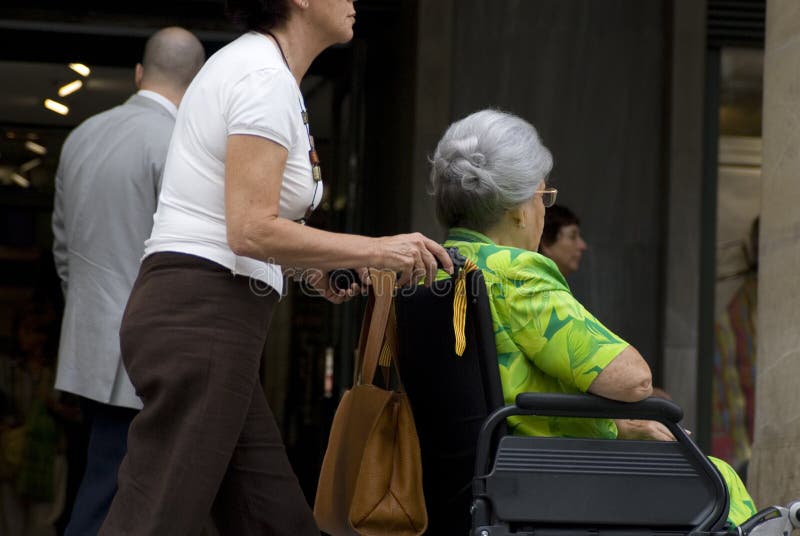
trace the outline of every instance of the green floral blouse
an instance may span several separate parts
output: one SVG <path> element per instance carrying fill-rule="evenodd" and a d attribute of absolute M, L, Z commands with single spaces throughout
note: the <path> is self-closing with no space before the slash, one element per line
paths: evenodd
<path fill-rule="evenodd" d="M 577 393 L 586 391 L 597 376 L 628 344 L 605 327 L 574 298 L 555 264 L 545 256 L 526 250 L 496 245 L 487 237 L 477 232 L 462 228 L 452 228 L 445 247 L 457 247 L 462 254 L 476 263 L 483 273 L 489 295 L 498 356 L 500 375 L 505 401 L 512 404 L 517 394 L 524 392 Z M 514 434 L 546 436 L 616 438 L 617 428 L 612 420 L 522 416 L 508 419 Z"/>

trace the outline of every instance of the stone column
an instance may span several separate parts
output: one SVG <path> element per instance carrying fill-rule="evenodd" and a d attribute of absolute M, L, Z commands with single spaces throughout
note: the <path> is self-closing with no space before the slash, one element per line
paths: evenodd
<path fill-rule="evenodd" d="M 800 496 L 800 324 L 800 167 L 800 38 L 800 4 L 795 0 L 767 0 L 767 31 L 765 47 L 763 143 L 763 185 L 760 230 L 757 339 L 757 365 L 755 439 L 749 470 L 748 486 L 758 506 L 781 504 Z"/>

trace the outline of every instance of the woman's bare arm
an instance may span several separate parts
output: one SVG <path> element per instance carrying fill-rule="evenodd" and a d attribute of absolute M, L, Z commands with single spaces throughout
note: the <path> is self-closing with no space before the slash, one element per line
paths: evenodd
<path fill-rule="evenodd" d="M 399 284 L 415 282 L 425 275 L 427 281 L 434 280 L 438 258 L 445 270 L 452 271 L 452 262 L 443 248 L 434 241 L 418 233 L 377 238 L 328 232 L 304 226 L 279 216 L 279 205 L 282 177 L 289 151 L 280 145 L 261 137 L 245 135 L 233 135 L 228 137 L 225 173 L 225 206 L 228 243 L 235 254 L 285 265 L 324 270 L 368 266 L 388 269 L 401 273 Z"/>
<path fill-rule="evenodd" d="M 652 393 L 652 376 L 648 364 L 634 347 L 628 346 L 598 375 L 588 389 L 590 393 L 614 400 L 626 402 L 634 402 L 649 397 Z"/>
<path fill-rule="evenodd" d="M 627 402 L 635 402 L 651 396 L 653 390 L 651 372 L 648 365 L 644 359 L 634 347 L 628 346 L 603 370 L 589 387 L 589 392 L 610 399 Z M 622 439 L 648 439 L 666 441 L 675 441 L 674 437 L 664 425 L 656 421 L 624 419 L 617 419 L 618 437 Z"/>

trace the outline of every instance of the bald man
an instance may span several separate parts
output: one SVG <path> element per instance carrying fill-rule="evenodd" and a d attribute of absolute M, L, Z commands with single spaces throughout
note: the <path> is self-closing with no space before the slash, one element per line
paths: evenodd
<path fill-rule="evenodd" d="M 56 178 L 53 220 L 55 263 L 66 298 L 59 349 L 56 389 L 81 396 L 82 408 L 90 427 L 87 465 L 65 534 L 71 536 L 96 535 L 116 491 L 116 475 L 126 450 L 128 426 L 142 405 L 121 362 L 118 333 L 123 312 L 138 269 L 145 239 L 150 235 L 167 151 L 178 107 L 187 87 L 205 60 L 204 48 L 193 34 L 177 26 L 159 30 L 147 40 L 142 61 L 135 69 L 135 81 L 138 92 L 121 105 L 87 119 L 69 135 L 63 147 Z"/>

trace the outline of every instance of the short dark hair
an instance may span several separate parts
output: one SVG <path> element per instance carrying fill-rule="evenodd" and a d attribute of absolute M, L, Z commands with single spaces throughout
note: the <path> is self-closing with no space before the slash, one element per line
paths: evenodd
<path fill-rule="evenodd" d="M 540 242 L 540 251 L 542 245 L 549 246 L 557 241 L 559 232 L 563 227 L 571 225 L 580 225 L 580 221 L 574 213 L 564 206 L 555 204 L 551 207 L 546 209 L 545 216 L 544 226 Z"/>
<path fill-rule="evenodd" d="M 247 30 L 266 31 L 275 27 L 288 20 L 289 10 L 289 0 L 226 0 L 225 12 L 232 22 Z"/>

